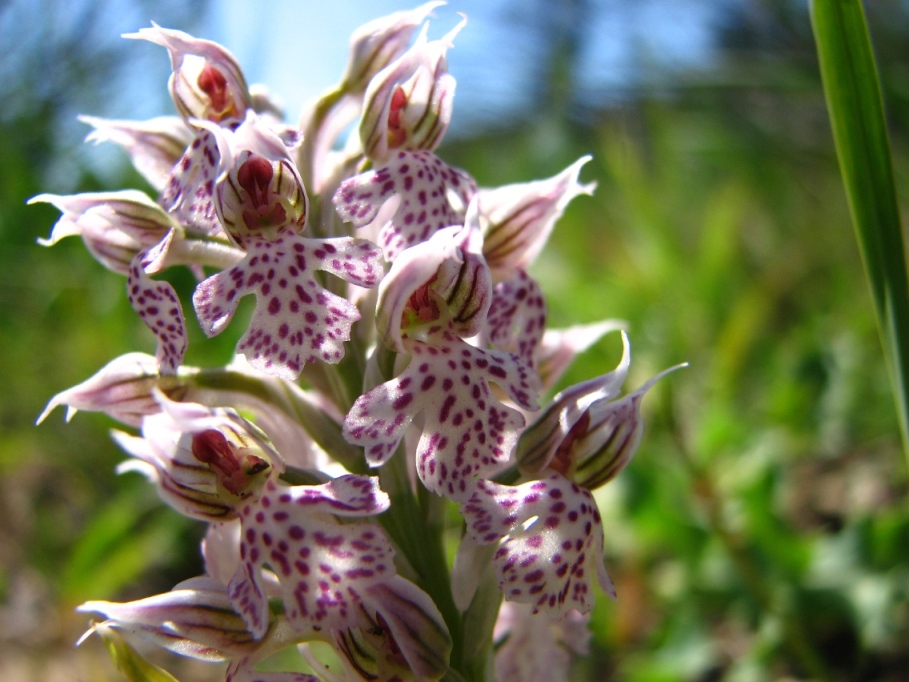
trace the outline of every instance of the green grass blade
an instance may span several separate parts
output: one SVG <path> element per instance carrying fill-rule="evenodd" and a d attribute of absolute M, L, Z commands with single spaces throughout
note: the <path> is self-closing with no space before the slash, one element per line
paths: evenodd
<path fill-rule="evenodd" d="M 851 213 L 873 297 L 883 344 L 893 385 L 903 440 L 904 452 L 909 463 L 909 300 L 904 246 L 896 197 L 889 144 L 880 85 L 861 0 L 812 0 L 812 20 L 824 89 L 836 147 Z"/>

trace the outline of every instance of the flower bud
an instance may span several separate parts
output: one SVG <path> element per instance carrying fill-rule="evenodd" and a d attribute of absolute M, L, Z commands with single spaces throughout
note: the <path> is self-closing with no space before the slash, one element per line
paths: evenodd
<path fill-rule="evenodd" d="M 446 53 L 453 39 L 465 24 L 466 18 L 441 40 L 427 41 L 425 25 L 414 46 L 377 74 L 370 83 L 365 95 L 364 111 L 360 126 L 360 135 L 365 154 L 374 161 L 383 162 L 389 159 L 393 150 L 435 149 L 441 141 L 450 121 L 455 80 L 447 71 Z"/>
<path fill-rule="evenodd" d="M 144 39 L 167 48 L 170 53 L 173 72 L 169 81 L 169 88 L 176 107 L 185 120 L 199 119 L 219 123 L 231 120 L 241 121 L 253 102 L 243 73 L 235 59 L 225 48 L 211 41 L 197 39 L 181 31 L 166 29 L 154 25 L 150 28 L 144 28 L 133 34 L 125 34 L 125 38 Z"/>
<path fill-rule="evenodd" d="M 630 462 L 640 444 L 643 433 L 644 424 L 640 409 L 643 397 L 656 381 L 665 375 L 685 365 L 679 365 L 663 371 L 651 379 L 635 391 L 617 400 L 604 399 L 596 401 L 583 411 L 562 439 L 548 463 L 548 467 L 563 474 L 583 488 L 593 490 L 609 482 Z"/>
<path fill-rule="evenodd" d="M 406 51 L 414 29 L 436 8 L 445 3 L 441 1 L 432 1 L 414 9 L 397 12 L 371 21 L 358 28 L 351 37 L 349 61 L 341 85 L 342 89 L 351 93 L 363 92 L 376 74 Z"/>

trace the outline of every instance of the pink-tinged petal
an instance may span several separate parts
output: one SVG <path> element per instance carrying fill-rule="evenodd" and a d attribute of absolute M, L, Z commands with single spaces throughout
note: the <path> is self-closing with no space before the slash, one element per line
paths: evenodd
<path fill-rule="evenodd" d="M 157 271 L 156 265 L 163 261 L 174 233 L 172 232 L 159 245 L 137 255 L 130 265 L 127 282 L 127 292 L 130 303 L 145 324 L 157 338 L 157 347 L 156 356 L 161 374 L 174 374 L 182 363 L 187 346 L 187 336 L 182 308 L 178 297 L 172 285 L 165 281 L 154 281 L 145 273 Z"/>
<path fill-rule="evenodd" d="M 630 345 L 627 334 L 622 331 L 623 356 L 614 371 L 572 386 L 559 393 L 535 421 L 521 435 L 516 454 L 522 472 L 532 474 L 547 468 L 574 428 L 591 406 L 600 401 L 607 401 L 619 395 L 630 366 Z M 589 423 L 589 416 L 585 422 Z"/>
<path fill-rule="evenodd" d="M 549 329 L 545 331 L 536 355 L 536 368 L 540 376 L 544 390 L 552 389 L 574 360 L 575 356 L 589 348 L 607 333 L 624 329 L 628 325 L 622 320 L 606 320 L 601 322 L 574 326 L 563 329 Z"/>
<path fill-rule="evenodd" d="M 79 235 L 93 256 L 106 267 L 121 274 L 128 274 L 129 264 L 138 252 L 158 244 L 177 224 L 156 204 L 143 193 L 136 190 L 124 190 L 112 192 L 86 193 L 66 196 L 42 194 L 32 198 L 28 204 L 44 202 L 51 204 L 60 210 L 62 214 L 52 231 L 50 239 L 37 241 L 43 245 L 49 246 L 68 236 Z"/>
<path fill-rule="evenodd" d="M 327 269 L 347 280 L 359 283 L 377 282 L 382 270 L 378 250 L 359 240 L 309 240 L 286 230 L 276 241 L 250 238 L 246 258 L 235 267 L 212 276 L 197 287 L 193 297 L 194 305 L 202 328 L 209 337 L 219 334 L 231 320 L 240 298 L 248 294 L 256 295 L 257 304 L 250 326 L 239 342 L 237 352 L 245 354 L 253 368 L 288 379 L 295 379 L 306 363 L 321 361 L 336 364 L 344 354 L 343 343 L 349 339 L 351 325 L 361 316 L 355 305 L 325 289 L 315 278 L 315 270 Z"/>
<path fill-rule="evenodd" d="M 359 132 L 364 151 L 367 157 L 380 163 L 386 161 L 399 149 L 435 149 L 441 141 L 450 121 L 456 80 L 447 72 L 446 54 L 454 38 L 467 22 L 465 18 L 441 40 L 427 41 L 428 25 L 424 26 L 413 46 L 383 69 L 371 80 L 364 96 L 364 103 Z"/>
<path fill-rule="evenodd" d="M 259 643 L 247 629 L 242 618 L 231 606 L 226 587 L 213 580 L 204 578 L 183 583 L 170 592 L 126 603 L 90 601 L 78 606 L 77 611 L 85 613 L 99 613 L 107 619 L 106 625 L 138 635 L 177 653 L 199 659 L 216 661 L 235 656 L 247 655 L 259 648 Z"/>
<path fill-rule="evenodd" d="M 309 674 L 294 672 L 263 672 L 255 669 L 255 662 L 250 658 L 234 659 L 228 667 L 225 674 L 225 682 L 320 682 L 320 678 Z"/>
<path fill-rule="evenodd" d="M 494 288 L 482 340 L 497 349 L 511 352 L 517 355 L 529 365 L 534 366 L 537 352 L 542 341 L 545 329 L 546 317 L 546 304 L 540 287 L 525 271 L 518 269 L 510 279 L 498 283 Z"/>
<path fill-rule="evenodd" d="M 334 195 L 333 202 L 338 213 L 344 221 L 351 222 L 357 227 L 365 226 L 374 220 L 383 206 L 393 197 L 398 197 L 400 202 L 396 212 L 379 230 L 379 243 L 385 254 L 386 259 L 392 261 L 405 249 L 428 239 L 438 230 L 454 225 L 463 225 L 466 209 L 476 191 L 476 186 L 472 178 L 465 172 L 449 166 L 429 151 L 399 151 L 385 165 L 345 180 Z"/>
<path fill-rule="evenodd" d="M 585 654 L 590 635 L 587 625 L 590 617 L 572 609 L 562 620 L 554 620 L 544 613 L 533 614 L 529 605 L 505 601 L 501 607 L 496 625 L 494 638 L 502 644 L 496 648 L 495 657 L 496 679 L 512 682 L 568 682 L 573 653 Z"/>
<path fill-rule="evenodd" d="M 429 490 L 455 499 L 465 499 L 470 493 L 474 476 L 491 476 L 508 460 L 525 420 L 519 412 L 499 402 L 492 394 L 488 383 L 495 383 L 523 408 L 536 409 L 537 381 L 534 373 L 515 356 L 508 353 L 478 349 L 464 342 L 450 330 L 434 330 L 428 342 L 405 340 L 412 358 L 407 368 L 397 377 L 373 389 L 358 399 L 345 419 L 344 434 L 349 442 L 364 447 L 367 461 L 371 466 L 380 466 L 394 453 L 407 427 L 417 415 L 422 414 L 422 433 L 416 453 L 417 474 Z"/>
<path fill-rule="evenodd" d="M 582 486 L 591 490 L 601 486 L 613 479 L 631 460 L 640 444 L 643 434 L 644 422 L 639 409 L 644 396 L 654 383 L 667 374 L 688 364 L 683 364 L 665 370 L 649 380 L 638 389 L 618 400 L 610 401 L 605 399 L 592 403 L 563 439 L 550 462 L 550 467 L 568 476 Z"/>
<path fill-rule="evenodd" d="M 406 51 L 415 28 L 423 22 L 433 10 L 445 4 L 442 0 L 426 3 L 415 9 L 401 11 L 370 21 L 354 31 L 350 41 L 350 52 L 346 69 L 340 86 L 348 92 L 363 92 L 376 74 Z"/>
<path fill-rule="evenodd" d="M 513 487 L 482 480 L 477 482 L 473 496 L 461 509 L 467 523 L 468 532 L 481 544 L 499 543 L 494 558 L 500 588 L 506 600 L 530 604 L 535 612 L 542 611 L 553 617 L 562 617 L 574 608 L 586 614 L 593 606 L 594 596 L 591 584 L 595 577 L 606 592 L 614 596 L 614 588 L 605 570 L 601 519 L 592 495 L 560 474 L 555 474 L 543 480 L 532 481 Z"/>
<path fill-rule="evenodd" d="M 140 426 L 143 417 L 160 411 L 159 405 L 153 394 L 155 388 L 178 400 L 185 391 L 174 376 L 159 376 L 157 360 L 152 356 L 142 353 L 131 353 L 119 357 L 109 363 L 87 380 L 54 396 L 36 422 L 40 424 L 58 405 L 67 405 L 66 422 L 79 410 L 103 412 L 125 424 L 136 427 Z"/>
<path fill-rule="evenodd" d="M 165 29 L 153 24 L 152 28 L 144 28 L 133 34 L 124 34 L 124 38 L 143 39 L 165 47 L 169 51 L 173 72 L 169 81 L 169 88 L 177 109 L 186 120 L 200 119 L 218 122 L 242 119 L 251 104 L 251 98 L 245 78 L 235 58 L 223 47 L 211 41 L 198 39 L 181 31 Z"/>
<path fill-rule="evenodd" d="M 578 178 L 581 167 L 590 160 L 591 156 L 584 156 L 556 176 L 544 180 L 515 184 L 493 189 L 483 189 L 479 191 L 481 216 L 485 237 L 484 252 L 496 282 L 509 279 L 517 268 L 527 269 L 545 245 L 555 223 L 571 200 L 580 194 L 592 194 L 596 183 L 580 184 Z"/>
<path fill-rule="evenodd" d="M 217 218 L 213 195 L 220 154 L 216 138 L 210 131 L 202 129 L 198 132 L 183 155 L 172 169 L 159 200 L 161 205 L 177 219 L 180 223 L 210 236 L 223 236 L 224 232 Z"/>
<path fill-rule="evenodd" d="M 302 632 L 343 629 L 356 623 L 360 612 L 358 592 L 389 579 L 395 572 L 392 547 L 379 526 L 371 523 L 340 524 L 333 515 L 366 516 L 388 507 L 388 498 L 377 489 L 376 479 L 350 475 L 320 486 L 278 486 L 271 480 L 260 498 L 240 509 L 242 529 L 240 554 L 241 565 L 229 586 L 232 604 L 243 614 L 250 629 L 258 636 L 264 632 L 268 607 L 259 573 L 266 562 L 274 569 L 282 588 L 286 617 L 291 626 Z"/>
<path fill-rule="evenodd" d="M 112 120 L 88 116 L 79 116 L 80 121 L 92 126 L 94 130 L 87 136 L 86 141 L 98 143 L 109 141 L 121 146 L 129 155 L 134 166 L 156 191 L 162 191 L 166 185 L 173 169 L 193 140 L 195 134 L 181 118 L 173 116 L 158 117 L 143 121 Z"/>

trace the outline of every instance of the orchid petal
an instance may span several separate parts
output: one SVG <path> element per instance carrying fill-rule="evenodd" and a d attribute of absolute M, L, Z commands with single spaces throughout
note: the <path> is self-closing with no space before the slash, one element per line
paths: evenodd
<path fill-rule="evenodd" d="M 337 363 L 344 354 L 343 343 L 349 339 L 351 325 L 361 316 L 355 305 L 327 290 L 316 281 L 314 271 L 320 269 L 326 270 L 360 286 L 374 286 L 382 274 L 379 250 L 368 241 L 345 238 L 333 240 L 309 240 L 286 229 L 275 241 L 250 238 L 245 259 L 233 268 L 210 277 L 197 287 L 193 297 L 194 305 L 204 332 L 210 337 L 219 334 L 232 318 L 240 298 L 248 294 L 256 295 L 257 305 L 250 326 L 239 342 L 237 350 L 245 355 L 256 369 L 288 379 L 296 379 L 305 364 L 319 360 L 330 363 Z"/>
<path fill-rule="evenodd" d="M 156 356 L 161 374 L 174 374 L 182 362 L 187 346 L 187 336 L 181 303 L 172 285 L 165 281 L 154 281 L 145 273 L 156 271 L 165 257 L 175 232 L 171 232 L 160 244 L 137 255 L 131 263 L 127 281 L 127 292 L 130 303 L 145 324 L 157 338 L 157 347 Z"/>
<path fill-rule="evenodd" d="M 606 334 L 615 331 L 625 329 L 628 324 L 621 320 L 605 320 L 600 322 L 574 326 L 563 329 L 547 329 L 537 350 L 535 365 L 545 390 L 552 388 L 562 376 L 577 355 L 589 348 Z"/>
<path fill-rule="evenodd" d="M 472 178 L 465 172 L 449 166 L 429 151 L 399 151 L 383 166 L 343 181 L 333 199 L 336 210 L 343 220 L 361 228 L 375 219 L 383 205 L 394 196 L 401 198 L 396 213 L 379 230 L 379 241 L 387 260 L 393 260 L 405 249 L 430 238 L 437 231 L 450 225 L 463 225 L 466 208 L 476 191 L 476 186 Z"/>
<path fill-rule="evenodd" d="M 426 24 L 413 45 L 398 58 L 376 74 L 366 90 L 360 128 L 360 138 L 367 157 L 380 163 L 388 160 L 396 149 L 434 149 L 439 145 L 450 121 L 456 80 L 447 72 L 446 54 L 454 38 L 467 22 L 465 17 L 458 25 L 440 40 L 428 41 Z"/>
<path fill-rule="evenodd" d="M 415 9 L 401 11 L 370 21 L 354 31 L 350 41 L 350 54 L 341 87 L 349 92 L 362 92 L 377 73 L 405 52 L 415 28 L 422 23 L 433 10 L 445 4 L 442 0 L 426 3 Z"/>
<path fill-rule="evenodd" d="M 259 573 L 266 561 L 274 568 L 282 587 L 287 620 L 298 631 L 343 628 L 355 622 L 358 615 L 358 591 L 394 576 L 393 549 L 379 526 L 371 523 L 339 524 L 333 515 L 357 517 L 376 514 L 389 507 L 388 497 L 378 489 L 376 478 L 349 475 L 320 486 L 277 486 L 273 481 L 266 484 L 265 492 L 256 502 L 245 505 L 240 511 L 242 529 L 240 554 L 242 563 L 229 586 L 232 603 L 243 615 L 249 627 L 256 636 L 262 636 L 267 623 L 268 607 Z"/>
<path fill-rule="evenodd" d="M 500 587 L 506 600 L 532 604 L 534 612 L 543 611 L 554 617 L 561 617 L 574 608 L 586 614 L 593 606 L 594 596 L 590 582 L 595 574 L 602 589 L 614 596 L 614 588 L 605 570 L 601 519 L 592 495 L 560 474 L 554 474 L 543 480 L 531 481 L 515 487 L 506 486 L 483 480 L 478 481 L 473 495 L 461 509 L 467 523 L 468 532 L 481 544 L 499 543 L 494 559 Z"/>
<path fill-rule="evenodd" d="M 546 318 L 546 304 L 540 287 L 525 271 L 518 269 L 510 279 L 500 282 L 493 288 L 491 305 L 486 319 L 483 339 L 497 349 L 514 353 L 529 365 L 534 366 L 537 351 L 544 335 Z"/>
<path fill-rule="evenodd" d="M 497 384 L 522 407 L 531 410 L 536 408 L 537 380 L 534 373 L 512 354 L 475 348 L 464 342 L 449 330 L 436 330 L 428 342 L 405 340 L 412 357 L 410 364 L 398 377 L 379 386 L 358 398 L 344 422 L 344 434 L 349 442 L 364 447 L 369 466 L 380 466 L 392 455 L 409 425 L 417 415 L 423 414 L 422 433 L 416 452 L 417 472 L 426 487 L 436 493 L 458 499 L 470 496 L 472 477 L 492 475 L 508 460 L 525 420 L 520 413 L 496 400 L 489 388 L 489 382 Z"/>
<path fill-rule="evenodd" d="M 29 204 L 44 202 L 51 204 L 61 211 L 62 215 L 53 229 L 49 240 L 38 239 L 40 245 L 51 246 L 67 236 L 80 235 L 93 256 L 110 270 L 123 274 L 128 274 L 130 263 L 138 252 L 158 244 L 175 226 L 174 221 L 156 204 L 143 193 L 136 190 L 124 190 L 112 192 L 84 193 L 66 196 L 42 194 L 29 199 Z"/>
<path fill-rule="evenodd" d="M 170 592 L 126 603 L 99 601 L 88 601 L 77 608 L 78 612 L 103 614 L 110 626 L 145 637 L 174 652 L 202 660 L 223 660 L 229 657 L 247 654 L 258 648 L 260 644 L 247 629 L 242 618 L 232 607 L 225 587 L 212 580 L 193 581 L 191 588 L 181 584 Z"/>
<path fill-rule="evenodd" d="M 213 196 L 215 179 L 217 172 L 220 154 L 216 138 L 210 131 L 204 129 L 199 131 L 182 156 L 172 169 L 159 200 L 162 206 L 183 224 L 210 236 L 223 236 L 224 232 L 217 218 Z"/>

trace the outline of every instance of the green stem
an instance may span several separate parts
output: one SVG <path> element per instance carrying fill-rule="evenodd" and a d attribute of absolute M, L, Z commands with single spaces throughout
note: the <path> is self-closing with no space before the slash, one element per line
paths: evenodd
<path fill-rule="evenodd" d="M 453 600 L 448 566 L 444 551 L 441 529 L 423 524 L 424 515 L 412 490 L 407 465 L 407 457 L 403 447 L 399 447 L 397 451 L 380 471 L 380 486 L 391 497 L 391 507 L 377 518 L 402 552 L 416 573 L 421 588 L 433 599 L 447 626 L 453 642 L 450 666 L 457 675 L 461 676 L 463 649 L 463 633 L 460 614 Z"/>

